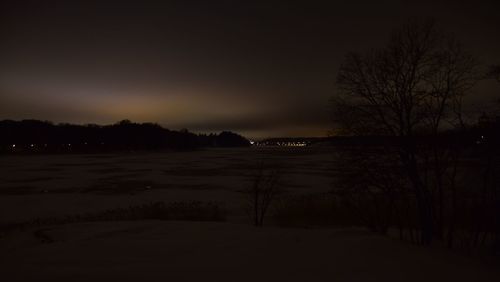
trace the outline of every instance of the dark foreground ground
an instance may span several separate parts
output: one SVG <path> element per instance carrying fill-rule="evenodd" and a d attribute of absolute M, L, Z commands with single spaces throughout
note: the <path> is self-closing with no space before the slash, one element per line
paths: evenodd
<path fill-rule="evenodd" d="M 218 202 L 227 208 L 227 222 L 169 221 L 151 220 L 133 221 L 84 222 L 58 225 L 30 226 L 0 236 L 0 280 L 5 281 L 158 281 L 162 279 L 175 281 L 500 281 L 500 266 L 497 261 L 486 261 L 434 248 L 423 248 L 370 233 L 360 228 L 323 228 L 319 229 L 279 228 L 271 226 L 254 228 L 241 208 L 245 201 L 241 191 L 251 184 L 256 164 L 261 160 L 270 165 L 282 167 L 284 184 L 290 194 L 303 194 L 327 191 L 331 188 L 331 167 L 335 165 L 334 151 L 323 148 L 279 149 L 250 149 L 165 153 L 136 153 L 113 155 L 0 156 L 0 223 L 17 222 L 39 218 L 60 217 L 158 201 L 170 202 L 198 200 Z"/>
<path fill-rule="evenodd" d="M 144 221 L 140 222 L 117 222 L 81 224 L 74 224 L 43 230 L 45 234 L 53 239 L 53 243 L 41 243 L 28 232 L 2 242 L 2 256 L 1 261 L 3 281 L 161 281 L 250 281 L 499 281 L 499 271 L 494 266 L 482 264 L 472 259 L 437 250 L 424 249 L 355 229 L 308 230 L 302 229 L 254 228 L 248 225 L 227 223 L 187 222 Z"/>

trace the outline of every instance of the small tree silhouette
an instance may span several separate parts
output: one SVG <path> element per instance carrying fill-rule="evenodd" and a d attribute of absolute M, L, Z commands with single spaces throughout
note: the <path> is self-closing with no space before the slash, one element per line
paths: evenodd
<path fill-rule="evenodd" d="M 248 211 L 249 215 L 250 215 L 255 226 L 259 227 L 263 226 L 264 219 L 269 208 L 273 201 L 282 193 L 282 189 L 280 187 L 279 182 L 281 175 L 281 171 L 278 169 L 266 169 L 262 161 L 257 168 L 256 172 L 253 177 L 252 186 L 243 191 L 246 195 L 249 206 Z"/>

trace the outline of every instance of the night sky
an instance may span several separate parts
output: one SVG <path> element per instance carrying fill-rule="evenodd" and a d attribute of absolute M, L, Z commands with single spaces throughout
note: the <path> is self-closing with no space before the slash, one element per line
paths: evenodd
<path fill-rule="evenodd" d="M 159 1 L 13 1 L 0 3 L 0 119 L 23 119 L 32 118 L 60 122 L 109 124 L 122 119 L 157 122 L 170 129 L 186 128 L 195 132 L 214 132 L 222 130 L 232 130 L 253 138 L 277 136 L 324 136 L 333 125 L 330 120 L 328 99 L 333 95 L 336 72 L 346 53 L 383 46 L 392 30 L 412 18 L 434 17 L 444 31 L 452 33 L 485 65 L 500 63 L 500 11 L 494 1 L 330 1 L 326 4 L 313 1 Z M 500 94 L 499 85 L 486 80 L 476 87 L 467 106 L 477 110 Z"/>

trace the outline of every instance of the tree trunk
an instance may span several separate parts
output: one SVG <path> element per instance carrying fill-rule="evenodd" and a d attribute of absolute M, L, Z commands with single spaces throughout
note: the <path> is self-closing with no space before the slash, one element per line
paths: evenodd
<path fill-rule="evenodd" d="M 421 227 L 421 243 L 424 245 L 428 245 L 432 242 L 433 234 L 433 213 L 432 204 L 431 200 L 430 193 L 427 188 L 422 181 L 419 174 L 415 154 L 411 153 L 414 150 L 408 150 L 401 154 L 402 160 L 405 165 L 416 197 L 418 213 L 420 223 Z"/>

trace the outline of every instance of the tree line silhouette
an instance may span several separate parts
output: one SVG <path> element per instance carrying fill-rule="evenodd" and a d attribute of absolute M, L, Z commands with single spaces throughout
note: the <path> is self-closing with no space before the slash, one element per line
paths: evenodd
<path fill-rule="evenodd" d="M 224 131 L 218 134 L 195 134 L 185 129 L 180 131 L 170 130 L 154 123 L 135 123 L 128 120 L 124 120 L 114 124 L 101 126 L 93 124 L 83 125 L 67 124 L 69 123 L 55 124 L 47 121 L 31 120 L 14 121 L 10 120 L 2 120 L 0 124 L 0 147 L 2 152 L 83 152 L 133 150 L 156 150 L 163 149 L 186 150 L 204 147 L 235 147 L 250 146 L 249 141 L 242 136 L 232 132 Z"/>

